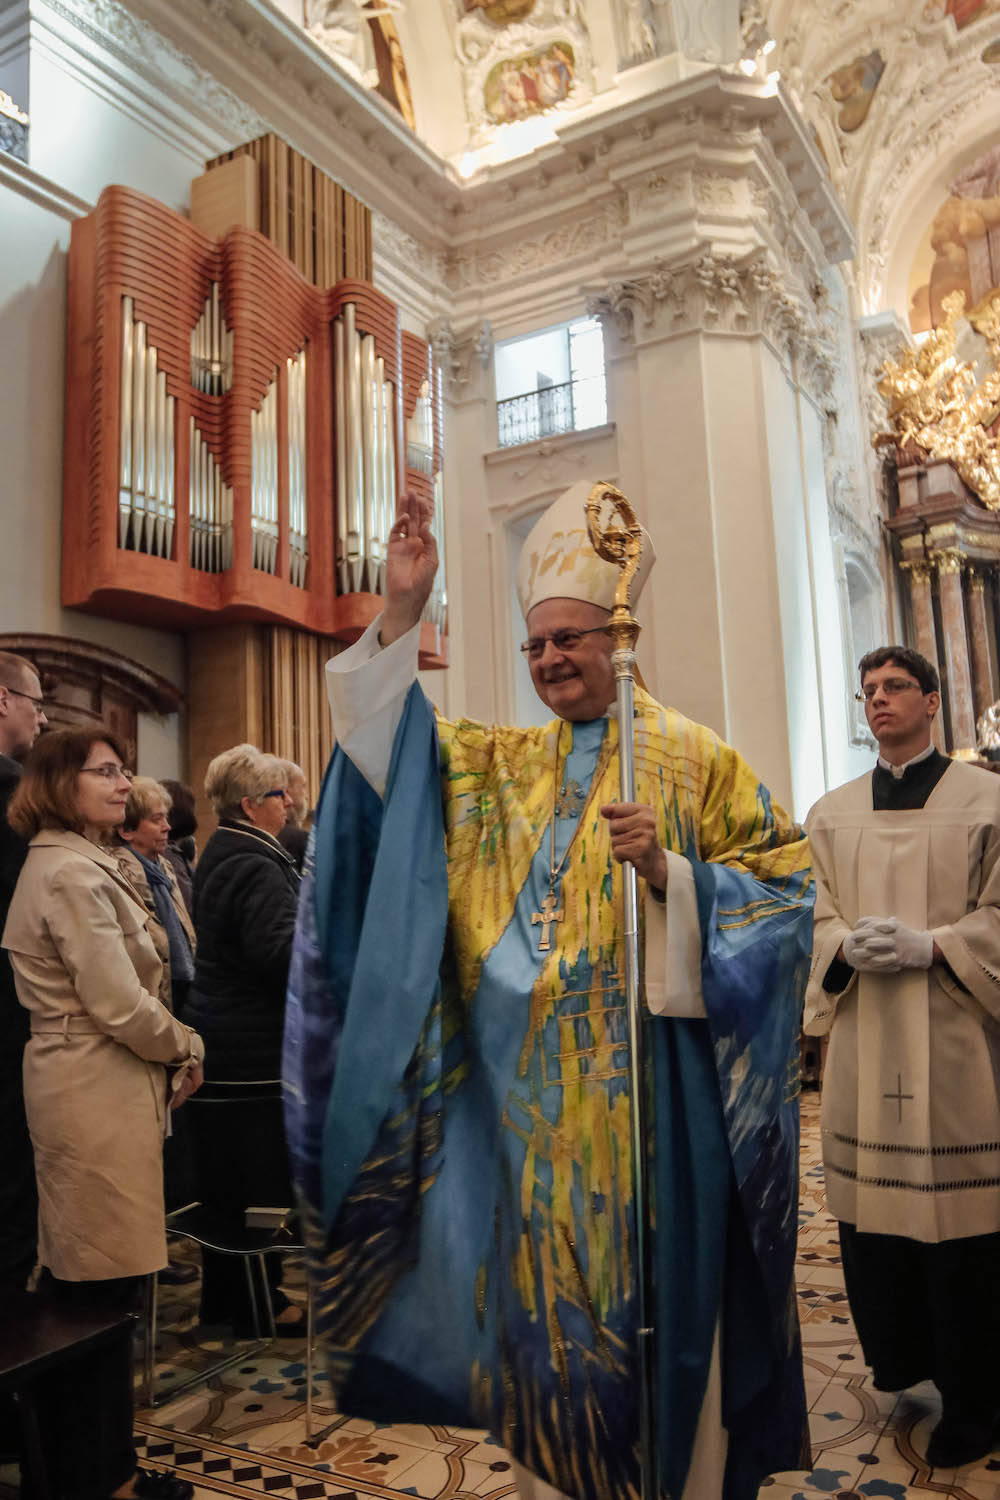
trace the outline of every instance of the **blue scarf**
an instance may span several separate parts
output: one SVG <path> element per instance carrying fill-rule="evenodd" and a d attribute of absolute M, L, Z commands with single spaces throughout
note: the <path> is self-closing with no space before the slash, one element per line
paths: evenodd
<path fill-rule="evenodd" d="M 194 962 L 188 938 L 172 900 L 172 883 L 157 862 L 140 854 L 133 847 L 132 852 L 138 860 L 146 875 L 152 895 L 158 918 L 168 937 L 170 966 L 172 982 L 190 983 L 194 977 Z"/>

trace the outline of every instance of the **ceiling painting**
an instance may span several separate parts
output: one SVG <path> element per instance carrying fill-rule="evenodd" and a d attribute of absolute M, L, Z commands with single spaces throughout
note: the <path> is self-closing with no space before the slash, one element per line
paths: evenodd
<path fill-rule="evenodd" d="M 385 9 L 367 17 L 378 80 L 375 85 L 376 91 L 394 107 L 412 129 L 416 129 L 416 123 L 410 86 L 402 47 L 392 15 Z"/>
<path fill-rule="evenodd" d="M 929 20 L 943 19 L 949 15 L 953 17 L 957 29 L 960 30 L 972 22 L 1000 9 L 997 0 L 926 0 L 923 11 L 924 19 Z"/>
<path fill-rule="evenodd" d="M 557 41 L 544 48 L 496 63 L 487 76 L 484 91 L 484 101 L 487 114 L 497 124 L 509 123 L 546 110 L 566 100 L 572 87 L 575 63 L 572 45 L 565 41 Z"/>
<path fill-rule="evenodd" d="M 939 326 L 944 320 L 944 300 L 953 292 L 962 291 L 967 309 L 976 307 L 1000 282 L 1000 144 L 995 145 L 965 169 L 951 182 L 949 197 L 941 204 L 918 249 L 910 279 L 910 327 L 915 334 Z"/>
<path fill-rule="evenodd" d="M 472 0 L 456 0 L 468 8 L 457 22 L 455 42 L 463 77 L 470 146 L 474 149 L 496 146 L 506 128 L 556 109 L 571 109 L 590 102 L 594 87 L 594 63 L 585 12 L 580 0 L 534 0 L 526 16 L 514 20 L 514 8 L 524 5 L 524 0 L 489 0 L 489 4 L 473 5 Z"/>
<path fill-rule="evenodd" d="M 859 128 L 866 119 L 886 65 L 881 52 L 873 50 L 831 73 L 827 80 L 833 100 L 840 105 L 837 120 L 840 130 L 845 133 L 851 133 Z"/>
<path fill-rule="evenodd" d="M 479 12 L 495 26 L 502 27 L 524 19 L 532 13 L 536 0 L 462 0 L 463 13 L 467 15 Z"/>

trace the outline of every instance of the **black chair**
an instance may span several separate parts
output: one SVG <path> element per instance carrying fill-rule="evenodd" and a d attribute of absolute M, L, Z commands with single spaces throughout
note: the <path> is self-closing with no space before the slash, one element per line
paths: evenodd
<path fill-rule="evenodd" d="M 278 1338 L 265 1266 L 265 1256 L 270 1253 L 304 1252 L 305 1247 L 283 1223 L 290 1211 L 268 1211 L 280 1220 L 275 1227 L 258 1228 L 236 1223 L 231 1216 L 206 1204 L 194 1203 L 166 1216 L 167 1233 L 190 1240 L 204 1248 L 243 1259 L 256 1340 L 249 1350 L 246 1346 L 199 1371 L 160 1396 L 156 1388 L 155 1352 L 157 1332 L 158 1282 L 155 1273 L 145 1279 L 144 1381 L 146 1405 L 154 1407 L 204 1383 L 212 1376 L 246 1359 L 247 1355 L 264 1346 L 263 1333 L 265 1326 L 270 1340 Z M 308 1283 L 306 1318 L 306 1441 L 311 1441 L 314 1353 L 312 1288 Z"/>
<path fill-rule="evenodd" d="M 37 1384 L 39 1379 L 61 1365 L 69 1363 L 121 1338 L 130 1341 L 136 1320 L 132 1314 L 110 1314 L 56 1305 L 39 1292 L 11 1294 L 0 1299 L 0 1393 L 13 1393 L 18 1409 L 24 1446 L 24 1462 L 35 1500 L 54 1500 L 38 1421 Z"/>

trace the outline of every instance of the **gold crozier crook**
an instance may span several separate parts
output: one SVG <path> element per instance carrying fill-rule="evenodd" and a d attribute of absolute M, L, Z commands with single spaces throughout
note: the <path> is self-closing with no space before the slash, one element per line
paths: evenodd
<path fill-rule="evenodd" d="M 654 1419 L 654 1347 L 652 1269 L 649 1229 L 650 1213 L 644 1020 L 640 990 L 637 876 L 632 862 L 622 862 L 624 921 L 624 975 L 629 1044 L 630 1124 L 637 1277 L 640 1480 L 640 1500 L 657 1500 L 659 1491 Z M 619 734 L 620 798 L 623 803 L 635 802 L 635 753 L 634 726 L 635 645 L 640 629 L 630 610 L 630 592 L 641 558 L 644 535 L 629 501 L 615 486 L 600 482 L 592 488 L 585 505 L 589 538 L 598 556 L 620 568 L 609 628 L 615 645 L 611 660 L 615 671 Z M 600 513 L 609 500 L 613 511 L 611 522 L 602 528 Z"/>

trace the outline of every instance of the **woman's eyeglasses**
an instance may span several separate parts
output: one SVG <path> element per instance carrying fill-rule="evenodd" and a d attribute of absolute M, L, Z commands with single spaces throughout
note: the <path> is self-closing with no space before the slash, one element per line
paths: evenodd
<path fill-rule="evenodd" d="M 80 769 L 83 774 L 91 774 L 100 776 L 108 782 L 112 782 L 118 779 L 123 779 L 129 783 L 133 780 L 134 772 L 129 768 L 108 762 L 95 767 L 84 767 Z"/>

